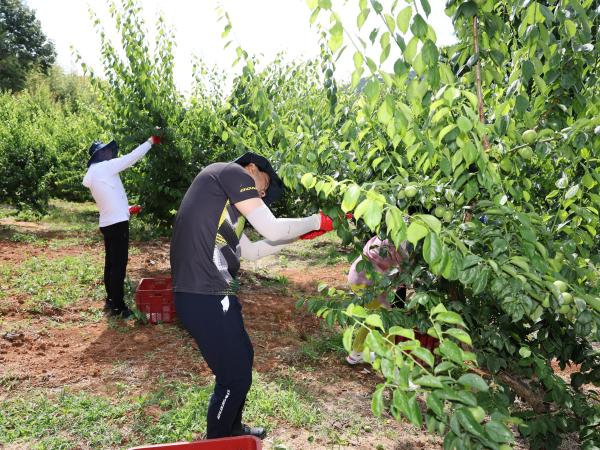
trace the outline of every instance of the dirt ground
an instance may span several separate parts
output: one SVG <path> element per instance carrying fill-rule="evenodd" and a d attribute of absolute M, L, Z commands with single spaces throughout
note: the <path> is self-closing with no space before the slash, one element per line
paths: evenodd
<path fill-rule="evenodd" d="M 441 440 L 405 423 L 398 423 L 389 416 L 379 420 L 374 419 L 370 409 L 372 391 L 380 379 L 365 366 L 348 367 L 340 353 L 327 352 L 310 361 L 303 357 L 300 350 L 309 340 L 323 333 L 323 324 L 313 315 L 295 309 L 298 296 L 315 292 L 317 284 L 343 285 L 348 264 L 343 263 L 321 266 L 281 265 L 278 257 L 269 257 L 259 263 L 244 263 L 240 296 L 246 326 L 255 348 L 255 369 L 266 378 L 294 372 L 295 381 L 310 390 L 324 414 L 323 428 L 330 430 L 329 435 L 319 434 L 311 441 L 310 436 L 316 433 L 283 424 L 264 441 L 264 448 L 280 448 L 274 442 L 284 442 L 287 449 L 353 448 L 358 449 L 441 449 Z M 210 372 L 187 333 L 176 324 L 142 325 L 138 323 L 110 321 L 103 318 L 90 322 L 89 315 L 102 309 L 102 300 L 84 300 L 71 307 L 52 312 L 51 323 L 46 315 L 27 312 L 22 308 L 23 300 L 17 296 L 2 300 L 0 309 L 0 400 L 6 399 L 20 390 L 36 388 L 52 392 L 66 388 L 110 396 L 119 385 L 126 384 L 129 393 L 142 392 L 160 379 L 188 379 L 191 373 L 210 379 Z M 16 265 L 33 256 L 55 257 L 86 254 L 103 257 L 102 243 L 66 245 L 50 251 L 47 244 L 0 240 L 0 264 Z M 127 273 L 134 285 L 140 278 L 169 275 L 169 245 L 166 239 L 149 242 L 133 242 Z M 10 222 L 11 226 L 34 231 L 50 239 L 56 238 L 51 231 L 31 224 Z M 348 433 L 358 419 L 363 429 L 359 432 Z M 332 435 L 344 436 L 343 445 L 331 439 Z"/>
<path fill-rule="evenodd" d="M 308 365 L 299 350 L 311 338 L 323 332 L 323 325 L 314 315 L 297 310 L 295 306 L 299 293 L 315 292 L 318 281 L 343 285 L 346 265 L 322 266 L 317 268 L 289 267 L 273 272 L 278 260 L 274 257 L 258 266 L 253 263 L 243 266 L 241 298 L 246 326 L 255 348 L 255 370 L 267 377 L 294 372 L 298 382 L 307 387 L 318 401 L 331 432 L 345 436 L 346 445 L 333 443 L 323 436 L 309 438 L 314 432 L 281 425 L 264 443 L 264 448 L 275 448 L 273 441 L 284 442 L 288 449 L 350 448 L 423 449 L 440 448 L 440 439 L 428 436 L 409 425 L 396 422 L 390 417 L 379 420 L 373 419 L 370 410 L 371 394 L 378 379 L 366 366 L 349 367 L 338 353 L 326 353 Z M 23 298 L 3 299 L 0 309 L 0 375 L 4 380 L 0 390 L 0 400 L 8 398 L 20 390 L 41 389 L 47 392 L 57 392 L 65 388 L 111 396 L 119 384 L 125 383 L 130 394 L 141 392 L 159 379 L 189 379 L 190 373 L 209 378 L 211 373 L 185 331 L 176 324 L 144 325 L 132 322 L 117 322 L 103 319 L 90 323 L 85 314 L 100 311 L 103 301 L 83 301 L 63 310 L 51 312 L 51 325 L 47 315 L 28 312 L 22 308 Z M 159 240 L 151 242 L 133 242 L 127 274 L 134 285 L 140 278 L 169 275 L 168 240 Z M 57 257 L 82 254 L 103 255 L 103 248 L 100 242 L 88 245 L 75 244 L 50 251 L 46 244 L 0 240 L 0 264 L 16 265 L 33 256 Z M 11 221 L 10 225 L 47 236 L 51 233 L 44 228 Z M 358 416 L 366 431 L 348 435 L 345 431 Z M 272 276 L 279 276 L 284 285 L 269 281 Z M 343 411 L 348 414 L 340 416 L 335 411 Z"/>

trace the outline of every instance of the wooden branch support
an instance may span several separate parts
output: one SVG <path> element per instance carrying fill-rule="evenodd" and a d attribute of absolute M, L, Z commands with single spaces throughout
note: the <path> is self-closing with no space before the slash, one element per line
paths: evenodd
<path fill-rule="evenodd" d="M 478 28 L 478 17 L 474 15 L 473 20 L 473 28 L 474 50 L 474 54 L 476 58 L 475 72 L 478 104 L 479 119 L 481 123 L 485 123 L 484 110 L 482 89 L 481 72 L 481 68 L 479 56 Z M 484 136 L 482 140 L 483 145 L 485 150 L 488 151 L 490 146 L 487 136 Z"/>
<path fill-rule="evenodd" d="M 501 382 L 513 390 L 516 395 L 533 409 L 536 414 L 543 414 L 552 412 L 549 404 L 543 401 L 544 393 L 533 387 L 528 383 L 516 378 L 512 375 L 504 371 L 499 372 L 498 374 L 492 375 L 487 371 L 480 368 L 471 367 L 471 370 L 475 373 L 483 377 L 492 378 L 496 377 Z"/>

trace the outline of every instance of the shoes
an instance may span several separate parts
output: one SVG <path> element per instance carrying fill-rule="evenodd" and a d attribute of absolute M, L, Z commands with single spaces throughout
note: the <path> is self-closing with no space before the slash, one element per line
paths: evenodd
<path fill-rule="evenodd" d="M 236 430 L 232 432 L 232 436 L 238 436 L 249 435 L 254 436 L 262 440 L 266 437 L 267 434 L 265 429 L 262 427 L 252 427 L 242 423 L 241 429 Z"/>
<path fill-rule="evenodd" d="M 365 362 L 361 352 L 356 351 L 352 351 L 346 358 L 346 362 L 351 365 L 353 365 L 360 364 Z M 375 356 L 374 352 L 370 352 L 370 357 L 371 363 L 375 361 Z"/>
<path fill-rule="evenodd" d="M 112 300 L 108 299 L 106 299 L 105 302 L 103 309 L 104 312 L 106 313 L 110 313 L 110 310 L 111 312 L 113 306 L 112 304 Z"/>
<path fill-rule="evenodd" d="M 124 308 L 111 308 L 108 314 L 111 317 L 120 318 L 124 320 L 126 320 L 132 317 L 133 317 L 133 312 L 126 306 L 122 307 Z"/>

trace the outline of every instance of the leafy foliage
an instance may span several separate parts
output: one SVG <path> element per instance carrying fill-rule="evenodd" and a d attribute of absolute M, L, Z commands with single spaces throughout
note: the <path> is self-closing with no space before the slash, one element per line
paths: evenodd
<path fill-rule="evenodd" d="M 105 80 L 98 77 L 82 61 L 82 66 L 91 76 L 101 103 L 105 109 L 104 114 L 98 117 L 98 123 L 113 136 L 124 152 L 130 151 L 153 134 L 160 134 L 164 138 L 161 146 L 148 153 L 145 160 L 124 175 L 132 191 L 137 194 L 147 216 L 157 223 L 169 225 L 175 209 L 180 202 L 191 181 L 203 166 L 220 159 L 224 150 L 221 141 L 221 133 L 215 133 L 218 122 L 218 112 L 215 108 L 215 102 L 200 84 L 199 79 L 208 72 L 201 63 L 197 65 L 195 96 L 189 105 L 185 104 L 175 85 L 173 76 L 175 39 L 161 16 L 158 20 L 156 41 L 152 47 L 146 40 L 145 24 L 141 18 L 141 5 L 133 0 L 124 0 L 117 3 L 109 1 L 109 12 L 120 38 L 115 42 L 105 32 L 99 19 L 94 15 L 94 23 L 100 36 Z M 218 76 L 212 71 L 211 77 Z"/>
<path fill-rule="evenodd" d="M 0 94 L 0 200 L 21 208 L 42 212 L 46 210 L 49 197 L 54 196 L 76 200 L 89 199 L 89 192 L 81 185 L 82 173 L 88 158 L 87 149 L 91 140 L 98 139 L 99 129 L 94 119 L 97 109 L 89 95 L 89 87 L 82 78 L 65 75 L 56 68 L 49 79 L 33 73 L 28 82 L 28 88 L 18 94 L 12 95 L 8 93 Z M 70 85 L 68 89 L 59 87 Z"/>
<path fill-rule="evenodd" d="M 323 91 L 332 106 L 315 114 L 327 117 L 311 132 L 314 115 L 282 118 L 277 97 L 258 84 L 246 96 L 254 100 L 252 113 L 241 111 L 254 125 L 254 142 L 261 142 L 281 164 L 280 171 L 288 187 L 317 204 L 336 218 L 353 211 L 356 228 L 340 222 L 336 230 L 346 243 L 357 242 L 357 249 L 373 232 L 398 244 L 408 240 L 413 247 L 410 266 L 387 276 L 370 273 L 374 285 L 359 296 L 329 289 L 322 298 L 306 302 L 307 306 L 330 323 L 371 328 L 365 352 L 376 351 L 374 366 L 387 378 L 374 394 L 373 409 L 378 414 L 385 408 L 418 424 L 425 420 L 405 379 L 427 392 L 427 428 L 445 434 L 445 448 L 498 448 L 512 441 L 511 423 L 536 447 L 560 444 L 560 433 L 578 430 L 583 448 L 597 446 L 598 402 L 582 385 L 599 382 L 600 361 L 591 344 L 600 338 L 600 301 L 598 281 L 598 151 L 600 147 L 597 32 L 599 15 L 590 2 L 570 1 L 560 5 L 540 2 L 490 1 L 449 1 L 447 12 L 452 16 L 460 42 L 448 48 L 437 47 L 435 31 L 425 20 L 432 9 L 426 0 L 384 6 L 376 1 L 359 0 L 358 28 L 363 27 L 369 15 L 379 22 L 365 38 L 361 30 L 356 37 L 333 10 L 332 2 L 308 1 L 314 23 L 320 14 L 328 14 L 330 25 L 322 49 Z M 416 290 L 402 309 L 369 313 L 360 308 L 402 282 Z M 339 88 L 331 79 L 336 57 L 353 45 L 355 69 L 351 85 Z M 409 331 L 415 327 L 441 340 L 434 357 L 428 358 Z M 581 364 L 568 385 L 551 370 L 551 361 Z M 237 51 L 246 62 L 243 72 L 253 74 L 254 63 L 241 48 Z M 532 410 L 522 412 L 511 407 L 519 395 Z M 390 338 L 400 326 L 408 343 L 396 344 Z M 473 418 L 482 415 L 479 406 L 490 418 L 484 425 Z M 445 323 L 462 325 L 451 332 L 442 328 Z M 346 348 L 352 341 L 353 331 L 346 331 Z M 391 72 L 383 62 L 396 58 Z M 429 368 L 416 361 L 433 359 Z M 379 52 L 378 62 L 369 56 Z"/>
<path fill-rule="evenodd" d="M 41 26 L 34 13 L 22 0 L 3 0 L 0 7 L 0 90 L 20 91 L 24 86 L 27 76 L 31 70 L 40 69 L 46 73 L 54 62 L 55 56 L 54 46 L 46 37 L 42 31 Z"/>

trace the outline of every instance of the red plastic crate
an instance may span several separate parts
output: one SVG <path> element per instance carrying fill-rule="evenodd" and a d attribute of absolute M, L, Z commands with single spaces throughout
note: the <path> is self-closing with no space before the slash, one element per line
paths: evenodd
<path fill-rule="evenodd" d="M 262 450 L 262 444 L 260 440 L 253 436 L 241 436 L 239 437 L 231 437 L 192 442 L 188 442 L 142 446 L 131 448 L 128 450 L 153 449 L 162 449 L 193 450 Z"/>
<path fill-rule="evenodd" d="M 173 321 L 175 317 L 175 308 L 172 289 L 172 281 L 169 276 L 164 278 L 147 278 L 141 279 L 135 294 L 135 299 L 136 305 L 139 311 L 144 314 L 149 322 L 154 324 L 159 323 L 168 323 Z"/>

